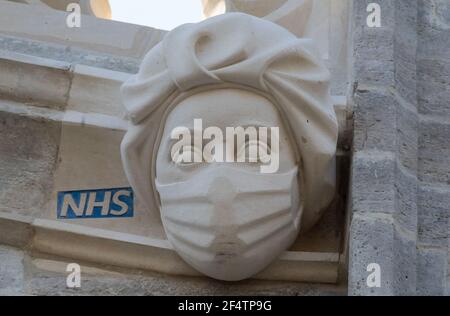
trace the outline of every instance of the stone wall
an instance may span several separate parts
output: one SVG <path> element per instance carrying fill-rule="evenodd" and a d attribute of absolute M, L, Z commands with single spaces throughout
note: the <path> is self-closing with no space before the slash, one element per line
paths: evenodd
<path fill-rule="evenodd" d="M 354 139 L 351 196 L 352 222 L 350 232 L 349 293 L 355 295 L 375 294 L 382 295 L 445 294 L 447 261 L 448 210 L 449 200 L 448 182 L 449 162 L 448 147 L 449 126 L 447 103 L 449 97 L 448 56 L 449 38 L 445 31 L 445 21 L 449 20 L 450 5 L 444 1 L 387 0 L 378 2 L 382 9 L 382 28 L 369 28 L 366 23 L 366 7 L 371 1 L 353 1 L 353 59 Z M 381 267 L 381 288 L 369 288 L 365 285 L 368 274 L 366 268 L 369 263 L 378 263 Z"/>
<path fill-rule="evenodd" d="M 445 0 L 419 0 L 418 21 L 417 78 L 419 125 L 419 144 L 418 175 L 420 183 L 418 219 L 418 294 L 441 294 L 446 292 L 446 283 L 448 256 L 448 236 L 450 229 L 448 222 L 450 201 L 450 53 L 450 3 Z"/>

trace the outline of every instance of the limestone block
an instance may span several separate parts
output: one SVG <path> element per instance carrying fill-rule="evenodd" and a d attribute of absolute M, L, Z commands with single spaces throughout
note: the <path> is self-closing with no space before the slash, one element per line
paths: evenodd
<path fill-rule="evenodd" d="M 49 196 L 53 186 L 53 172 L 57 163 L 57 155 L 60 139 L 61 125 L 56 122 L 33 118 L 25 119 L 21 116 L 5 112 L 0 112 L 0 133 L 2 137 L 0 144 L 0 191 L 0 211 L 13 212 L 26 215 L 34 215 L 40 213 L 48 207 Z"/>
<path fill-rule="evenodd" d="M 395 19 L 395 38 L 394 47 L 395 71 L 395 75 L 396 89 L 400 95 L 415 107 L 417 104 L 417 88 L 416 84 L 417 74 L 416 57 L 418 37 L 417 28 L 417 23 L 418 1 L 414 0 L 410 1 L 406 0 L 400 0 L 395 2 L 397 12 L 401 12 L 401 14 L 396 14 Z M 385 13 L 383 9 L 383 16 Z"/>
<path fill-rule="evenodd" d="M 82 65 L 71 66 L 69 63 L 56 61 L 51 59 L 19 54 L 10 52 L 0 53 L 0 63 L 4 68 L 0 82 L 0 96 L 5 99 L 17 101 L 33 106 L 61 110 L 65 110 L 67 115 L 71 112 L 99 114 L 111 117 L 110 121 L 125 120 L 120 94 L 120 86 L 131 76 L 127 73 Z M 43 113 L 46 111 L 34 108 L 31 112 L 35 113 L 39 112 Z M 24 108 L 18 102 L 16 108 Z M 15 111 L 10 106 L 10 111 Z"/>
<path fill-rule="evenodd" d="M 394 264 L 393 269 L 393 278 L 391 281 L 393 290 L 396 296 L 412 296 L 417 295 L 417 277 L 418 265 L 416 240 L 416 236 L 415 232 L 406 231 L 402 228 L 396 225 L 394 233 L 394 249 L 393 260 Z"/>
<path fill-rule="evenodd" d="M 419 45 L 417 53 L 418 87 L 418 93 L 419 109 L 421 113 L 428 115 L 449 117 L 450 113 L 450 105 L 444 100 L 448 100 L 450 95 L 450 80 L 448 76 L 450 69 L 450 62 L 448 58 L 448 47 L 450 47 L 450 38 L 449 34 L 450 24 L 450 19 L 448 3 L 444 0 L 438 0 L 431 2 L 421 0 L 418 12 L 418 25 Z"/>
<path fill-rule="evenodd" d="M 352 186 L 352 205 L 353 213 L 381 213 L 394 215 L 395 211 L 395 191 L 394 184 L 396 179 L 395 176 L 396 162 L 393 156 L 388 153 L 370 151 L 368 152 L 360 152 L 355 155 L 353 159 L 352 174 L 351 180 Z"/>
<path fill-rule="evenodd" d="M 406 233 L 396 225 L 390 215 L 380 214 L 355 214 L 353 218 L 351 226 L 349 268 L 350 273 L 349 278 L 349 295 L 415 295 L 416 291 L 417 259 L 416 248 L 416 242 L 414 234 Z M 380 265 L 380 287 L 369 287 L 367 281 L 373 270 L 368 270 L 368 265 L 372 263 Z"/>
<path fill-rule="evenodd" d="M 369 28 L 366 23 L 367 15 L 366 7 L 373 1 L 367 0 L 353 1 L 353 19 L 352 23 L 353 37 L 353 75 L 354 81 L 360 84 L 394 86 L 395 84 L 394 36 L 395 30 L 395 1 L 390 0 L 379 2 L 383 9 L 383 22 L 380 28 Z"/>
<path fill-rule="evenodd" d="M 76 47 L 74 43 L 66 44 L 56 44 L 49 41 L 44 42 L 30 39 L 11 36 L 6 36 L 0 35 L 0 49 L 7 51 L 15 52 L 21 54 L 56 60 L 73 64 L 80 64 L 129 73 L 135 73 L 138 69 L 139 59 L 131 57 L 124 57 L 93 51 L 88 51 L 84 49 Z"/>
<path fill-rule="evenodd" d="M 0 245 L 0 296 L 11 296 L 24 295 L 25 277 L 24 266 L 23 264 L 24 256 L 23 252 L 12 248 Z"/>
<path fill-rule="evenodd" d="M 432 248 L 418 248 L 418 267 L 419 271 L 417 279 L 417 295 L 434 296 L 441 296 L 446 294 L 446 290 L 447 262 L 448 252 L 447 250 Z"/>
<path fill-rule="evenodd" d="M 141 59 L 146 52 L 160 41 L 166 32 L 146 27 L 102 19 L 83 14 L 80 28 L 67 28 L 66 19 L 68 13 L 39 6 L 34 6 L 6 1 L 0 1 L 0 9 L 3 14 L 0 17 L 0 34 L 6 36 L 39 41 L 41 45 L 54 44 L 64 45 L 70 48 L 82 49 L 86 52 L 91 52 L 91 58 L 95 58 L 96 55 L 100 54 Z M 39 50 L 41 46 L 35 44 L 30 49 Z"/>
<path fill-rule="evenodd" d="M 415 107 L 407 102 L 398 94 L 396 94 L 396 129 L 397 133 L 396 138 L 396 145 L 397 149 L 396 153 L 400 164 L 403 167 L 409 172 L 415 175 L 417 174 L 418 162 L 419 133 L 419 116 Z"/>
<path fill-rule="evenodd" d="M 394 295 L 393 285 L 394 277 L 394 254 L 395 250 L 394 241 L 394 225 L 392 219 L 389 215 L 364 215 L 354 214 L 350 229 L 351 233 L 349 244 L 350 242 L 349 257 L 349 295 Z M 381 287 L 368 287 L 367 282 L 370 272 L 367 271 L 367 266 L 372 263 L 379 264 L 381 271 Z"/>
<path fill-rule="evenodd" d="M 417 160 L 418 142 L 418 133 L 419 120 L 417 112 L 414 108 L 395 91 L 382 88 L 375 88 L 363 85 L 358 85 L 352 100 L 357 104 L 357 109 L 354 114 L 354 149 L 358 151 L 363 150 L 374 150 L 389 151 L 395 153 L 398 157 L 400 164 L 415 175 L 418 164 Z"/>
<path fill-rule="evenodd" d="M 406 170 L 397 164 L 395 172 L 395 196 L 396 206 L 394 218 L 398 226 L 404 231 L 416 236 L 418 221 L 418 184 L 417 177 Z"/>
<path fill-rule="evenodd" d="M 28 246 L 33 235 L 33 231 L 31 226 L 32 218 L 27 216 L 22 216 L 17 214 L 0 212 L 0 244 L 20 248 L 24 248 Z"/>
<path fill-rule="evenodd" d="M 71 90 L 70 91 L 67 110 L 89 113 L 94 111 L 100 113 L 120 118 L 124 118 L 125 114 L 122 106 L 120 92 L 120 87 L 130 76 L 125 73 L 78 65 L 73 70 Z"/>
<path fill-rule="evenodd" d="M 450 62 L 447 57 L 431 57 L 427 56 L 425 57 L 421 57 L 418 67 L 418 82 L 419 104 L 419 109 L 421 113 L 429 115 L 439 116 L 443 115 L 447 117 L 450 115 L 450 107 L 445 100 L 448 100 L 450 96 L 450 79 L 447 77 L 450 72 Z"/>
<path fill-rule="evenodd" d="M 450 184 L 450 170 L 448 167 L 450 163 L 450 147 L 448 146 L 448 142 L 450 135 L 450 123 L 445 119 L 424 118 L 420 122 L 419 150 L 419 175 L 421 180 L 425 182 L 432 182 L 444 184 Z"/>
<path fill-rule="evenodd" d="M 448 207 L 450 204 L 450 189 L 445 187 L 429 186 L 422 185 L 418 193 L 419 205 L 418 238 L 421 245 L 432 247 L 439 247 L 445 249 L 448 245 L 448 228 L 449 216 Z"/>
<path fill-rule="evenodd" d="M 41 106 L 59 109 L 64 108 L 67 101 L 70 85 L 70 77 L 68 71 L 71 67 L 67 63 L 52 61 L 49 64 L 49 60 L 36 57 L 0 52 L 0 66 L 2 70 L 2 74 L 0 78 L 0 95 L 4 97 L 20 101 L 31 104 L 40 104 Z"/>
<path fill-rule="evenodd" d="M 378 90 L 369 88 L 362 85 L 358 85 L 356 92 L 354 96 L 354 101 L 357 106 L 354 115 L 354 141 L 353 145 L 356 151 L 365 150 L 373 150 L 390 151 L 395 152 L 397 144 L 396 139 L 396 113 L 397 111 L 396 106 L 397 102 L 392 94 L 385 90 Z"/>

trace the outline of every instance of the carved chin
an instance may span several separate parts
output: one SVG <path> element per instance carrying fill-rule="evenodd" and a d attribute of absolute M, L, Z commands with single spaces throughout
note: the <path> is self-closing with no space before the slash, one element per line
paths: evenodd
<path fill-rule="evenodd" d="M 219 280 L 230 281 L 237 281 L 249 278 L 260 272 L 265 268 L 278 259 L 280 255 L 292 245 L 298 235 L 298 231 L 293 224 L 283 229 L 268 234 L 261 239 L 257 244 L 247 245 L 241 239 L 233 237 L 229 238 L 223 237 L 217 237 L 207 248 L 206 246 L 182 241 L 168 233 L 168 238 L 177 253 L 192 267 L 203 274 Z"/>

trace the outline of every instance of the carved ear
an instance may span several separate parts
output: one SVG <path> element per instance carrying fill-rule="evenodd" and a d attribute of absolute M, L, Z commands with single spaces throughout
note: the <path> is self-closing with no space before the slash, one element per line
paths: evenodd
<path fill-rule="evenodd" d="M 227 12 L 242 12 L 257 16 L 275 23 L 288 29 L 299 37 L 303 37 L 310 22 L 314 3 L 312 0 L 254 0 L 250 1 L 246 0 L 225 0 Z M 295 30 L 291 29 L 295 24 Z"/>

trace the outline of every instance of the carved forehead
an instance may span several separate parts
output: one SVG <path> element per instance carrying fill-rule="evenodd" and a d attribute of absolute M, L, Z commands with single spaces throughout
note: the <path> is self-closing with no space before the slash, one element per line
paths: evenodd
<path fill-rule="evenodd" d="M 165 134 L 169 133 L 173 128 L 184 126 L 192 129 L 194 119 L 202 119 L 203 127 L 214 126 L 221 128 L 253 125 L 257 126 L 282 127 L 283 123 L 276 107 L 266 98 L 252 92 L 239 89 L 218 89 L 201 92 L 185 99 L 175 106 L 169 114 L 165 124 Z"/>

